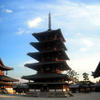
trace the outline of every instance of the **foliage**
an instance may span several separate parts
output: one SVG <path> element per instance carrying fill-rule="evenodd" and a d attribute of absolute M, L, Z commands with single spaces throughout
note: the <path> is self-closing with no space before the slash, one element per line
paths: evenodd
<path fill-rule="evenodd" d="M 89 74 L 85 72 L 81 75 L 83 75 L 84 81 L 88 81 L 89 79 Z"/>
<path fill-rule="evenodd" d="M 79 75 L 76 71 L 72 70 L 69 70 L 69 72 L 68 70 L 66 74 L 73 80 L 73 82 L 77 83 L 79 81 L 78 76 Z"/>

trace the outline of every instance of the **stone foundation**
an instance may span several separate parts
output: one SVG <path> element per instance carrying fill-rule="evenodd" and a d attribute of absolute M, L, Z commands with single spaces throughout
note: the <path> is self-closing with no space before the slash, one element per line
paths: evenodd
<path fill-rule="evenodd" d="M 62 91 L 58 92 L 30 92 L 26 93 L 26 96 L 41 97 L 61 97 L 74 96 L 70 93 L 66 92 L 60 92 Z"/>

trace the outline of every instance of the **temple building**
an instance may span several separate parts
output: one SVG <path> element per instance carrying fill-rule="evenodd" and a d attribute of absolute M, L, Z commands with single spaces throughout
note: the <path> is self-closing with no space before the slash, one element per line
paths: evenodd
<path fill-rule="evenodd" d="M 94 78 L 100 77 L 100 61 L 96 69 L 93 73 Z"/>
<path fill-rule="evenodd" d="M 66 62 L 66 60 L 70 60 L 65 51 L 67 50 L 67 49 L 64 44 L 65 40 L 61 31 L 61 29 L 53 30 L 51 28 L 51 17 L 49 13 L 49 28 L 48 30 L 43 32 L 35 33 L 31 34 L 39 41 L 37 42 L 31 42 L 30 44 L 39 51 L 37 52 L 32 52 L 28 53 L 28 55 L 38 61 L 38 63 L 35 63 L 25 64 L 25 66 L 33 70 L 35 70 L 38 72 L 34 75 L 24 76 L 21 78 L 28 80 L 29 80 L 28 84 L 31 90 L 34 89 L 35 93 L 37 90 L 41 92 L 46 92 L 50 93 L 50 91 L 55 91 L 53 92 L 61 91 L 62 94 L 64 91 L 68 91 L 68 84 L 71 79 L 68 76 L 68 75 L 61 73 L 64 71 L 66 71 L 71 70 L 71 69 Z"/>
<path fill-rule="evenodd" d="M 8 74 L 8 71 L 13 70 L 13 68 L 5 66 L 0 58 L 0 93 L 8 93 L 6 92 L 10 93 L 8 92 L 12 93 L 13 89 L 13 86 L 17 84 L 12 83 L 14 82 L 17 82 L 18 80 L 10 77 L 6 74 Z"/>

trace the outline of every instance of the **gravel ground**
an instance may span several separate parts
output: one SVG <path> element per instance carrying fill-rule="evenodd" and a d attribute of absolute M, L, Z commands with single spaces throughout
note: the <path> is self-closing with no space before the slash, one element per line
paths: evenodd
<path fill-rule="evenodd" d="M 0 100 L 67 100 L 65 99 L 70 100 L 100 100 L 100 92 L 96 93 L 75 93 L 73 97 L 59 98 L 47 98 L 33 97 L 29 97 L 15 96 L 1 95 L 0 96 Z"/>

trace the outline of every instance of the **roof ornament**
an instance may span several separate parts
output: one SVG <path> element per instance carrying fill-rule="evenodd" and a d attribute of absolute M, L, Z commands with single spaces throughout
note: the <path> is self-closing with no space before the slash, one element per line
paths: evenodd
<path fill-rule="evenodd" d="M 48 20 L 48 27 L 49 29 L 47 30 L 51 31 L 51 15 L 49 11 Z"/>

